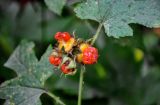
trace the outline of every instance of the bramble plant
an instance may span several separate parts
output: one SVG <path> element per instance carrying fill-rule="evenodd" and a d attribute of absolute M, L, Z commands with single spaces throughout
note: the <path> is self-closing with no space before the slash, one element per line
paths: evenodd
<path fill-rule="evenodd" d="M 84 73 L 87 72 L 86 65 L 92 65 L 98 62 L 99 55 L 98 52 L 98 48 L 94 47 L 95 42 L 99 36 L 103 27 L 107 36 L 111 36 L 117 38 L 128 36 L 133 36 L 133 31 L 129 24 L 134 23 L 140 24 L 150 28 L 155 27 L 160 27 L 160 5 L 159 7 L 160 1 L 158 0 L 87 0 L 75 3 L 76 5 L 73 10 L 78 18 L 83 19 L 88 19 L 93 20 L 99 23 L 97 30 L 94 35 L 89 39 L 85 40 L 76 37 L 76 33 L 62 32 L 52 33 L 55 34 L 54 38 L 58 43 L 52 48 L 50 45 L 39 61 L 36 56 L 33 49 L 34 47 L 34 43 L 23 40 L 20 44 L 15 50 L 8 60 L 4 65 L 6 67 L 11 69 L 15 71 L 18 76 L 1 84 L 0 89 L 0 98 L 6 99 L 5 105 L 41 105 L 40 96 L 44 93 L 48 94 L 51 97 L 60 105 L 65 105 L 65 103 L 61 101 L 59 97 L 55 96 L 53 93 L 48 91 L 45 87 L 45 81 L 54 73 L 53 69 L 58 69 L 64 74 L 68 76 L 73 75 L 79 71 L 80 71 L 79 81 L 79 85 L 78 100 L 77 105 L 82 105 L 83 81 L 84 77 Z M 58 15 L 62 13 L 63 8 L 67 2 L 66 0 L 44 0 L 49 9 Z"/>

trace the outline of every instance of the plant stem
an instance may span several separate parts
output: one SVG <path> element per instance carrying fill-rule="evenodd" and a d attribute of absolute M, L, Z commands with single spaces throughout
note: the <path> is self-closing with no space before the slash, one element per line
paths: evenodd
<path fill-rule="evenodd" d="M 79 87 L 78 100 L 78 105 L 81 105 L 82 96 L 83 86 L 83 80 L 85 69 L 85 67 L 83 66 L 81 66 L 80 74 L 79 83 Z"/>
<path fill-rule="evenodd" d="M 91 45 L 93 45 L 98 37 L 100 33 L 101 29 L 103 25 L 104 24 L 100 23 L 96 32 L 96 34 L 95 34 L 91 43 Z"/>
<path fill-rule="evenodd" d="M 60 98 L 56 96 L 52 93 L 50 92 L 46 92 L 49 96 L 53 98 L 57 103 L 61 105 L 65 105 L 60 99 Z"/>
<path fill-rule="evenodd" d="M 83 79 L 85 71 L 85 67 L 83 66 L 81 66 L 80 74 L 79 81 L 79 86 L 78 99 L 78 104 L 76 105 L 81 105 L 82 101 L 82 97 L 83 85 L 84 81 L 83 83 Z M 103 25 L 103 24 L 100 23 L 96 32 L 96 34 L 95 34 L 91 43 L 91 45 L 93 45 L 98 37 L 100 33 L 101 29 Z"/>

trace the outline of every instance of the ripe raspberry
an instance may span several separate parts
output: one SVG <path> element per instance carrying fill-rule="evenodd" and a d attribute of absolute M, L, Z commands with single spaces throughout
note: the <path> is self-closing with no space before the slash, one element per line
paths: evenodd
<path fill-rule="evenodd" d="M 81 53 L 79 54 L 77 54 L 76 58 L 79 63 L 82 63 L 83 54 L 84 50 L 90 46 L 90 45 L 86 43 L 82 43 L 81 45 L 80 43 L 79 49 Z"/>
<path fill-rule="evenodd" d="M 74 72 L 74 68 L 70 69 L 69 70 L 65 64 L 64 63 L 61 67 L 61 71 L 65 74 L 70 74 L 70 75 Z"/>
<path fill-rule="evenodd" d="M 71 36 L 68 32 L 64 32 L 61 34 L 63 39 L 65 42 L 69 40 L 71 37 Z"/>
<path fill-rule="evenodd" d="M 61 36 L 62 32 L 57 32 L 54 37 L 56 40 L 62 40 L 62 34 Z"/>
<path fill-rule="evenodd" d="M 55 39 L 59 41 L 63 41 L 62 40 L 66 42 L 71 38 L 71 35 L 67 32 L 57 32 L 55 35 Z"/>
<path fill-rule="evenodd" d="M 62 58 L 60 57 L 50 56 L 49 59 L 50 63 L 55 66 L 59 66 L 61 63 L 62 62 Z"/>
<path fill-rule="evenodd" d="M 87 47 L 89 48 L 86 48 L 83 52 L 82 62 L 85 64 L 93 64 L 97 62 L 98 56 L 98 52 L 96 48 L 92 47 Z"/>

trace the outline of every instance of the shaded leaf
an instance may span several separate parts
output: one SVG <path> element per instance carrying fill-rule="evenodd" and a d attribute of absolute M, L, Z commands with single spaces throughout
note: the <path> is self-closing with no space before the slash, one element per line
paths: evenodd
<path fill-rule="evenodd" d="M 56 14 L 60 15 L 62 11 L 64 4 L 65 6 L 66 0 L 45 0 L 45 2 L 49 9 L 56 13 Z"/>
<path fill-rule="evenodd" d="M 15 30 L 14 29 L 15 35 L 16 36 L 21 37 L 21 38 L 25 37 L 25 38 L 34 40 L 39 41 L 42 39 L 42 30 L 43 30 L 41 26 L 42 16 L 41 18 L 42 11 L 41 13 L 42 9 L 40 6 L 40 4 L 36 4 L 38 5 L 35 7 L 31 5 L 33 4 L 29 3 L 28 3 L 24 9 L 24 10 L 21 15 L 20 13 L 20 15 L 19 18 L 17 15 L 15 22 L 16 20 L 16 25 L 14 26 Z M 12 14 L 12 11 L 11 12 Z"/>

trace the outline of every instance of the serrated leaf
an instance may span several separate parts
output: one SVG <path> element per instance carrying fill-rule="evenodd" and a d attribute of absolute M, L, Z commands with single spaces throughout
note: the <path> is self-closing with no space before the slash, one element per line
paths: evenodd
<path fill-rule="evenodd" d="M 7 81 L 1 84 L 0 89 L 0 98 L 5 99 L 7 99 L 5 103 L 5 105 L 13 104 L 16 105 L 41 105 L 41 103 L 39 97 L 42 93 L 46 93 L 46 91 L 44 89 L 44 84 L 46 80 L 53 72 L 53 66 L 49 64 L 48 57 L 52 51 L 52 47 L 50 45 L 44 55 L 41 57 L 40 61 L 38 61 L 33 50 L 34 44 L 34 43 L 23 40 L 13 53 L 9 59 L 5 64 L 5 67 L 7 67 L 14 70 L 17 74 L 17 77 Z"/>
<path fill-rule="evenodd" d="M 94 20 L 104 25 L 105 31 L 108 36 L 112 36 L 116 38 L 127 36 L 131 36 L 133 35 L 133 31 L 129 25 L 131 23 L 136 23 L 141 24 L 148 27 L 160 27 L 160 6 L 159 8 L 160 3 L 159 0 L 86 0 L 86 2 L 83 2 L 78 5 L 75 9 L 76 14 L 79 18 L 84 19 L 89 19 Z"/>
<path fill-rule="evenodd" d="M 64 4 L 65 6 L 66 0 L 45 0 L 45 2 L 49 9 L 56 13 L 56 14 L 60 15 L 62 11 Z"/>

